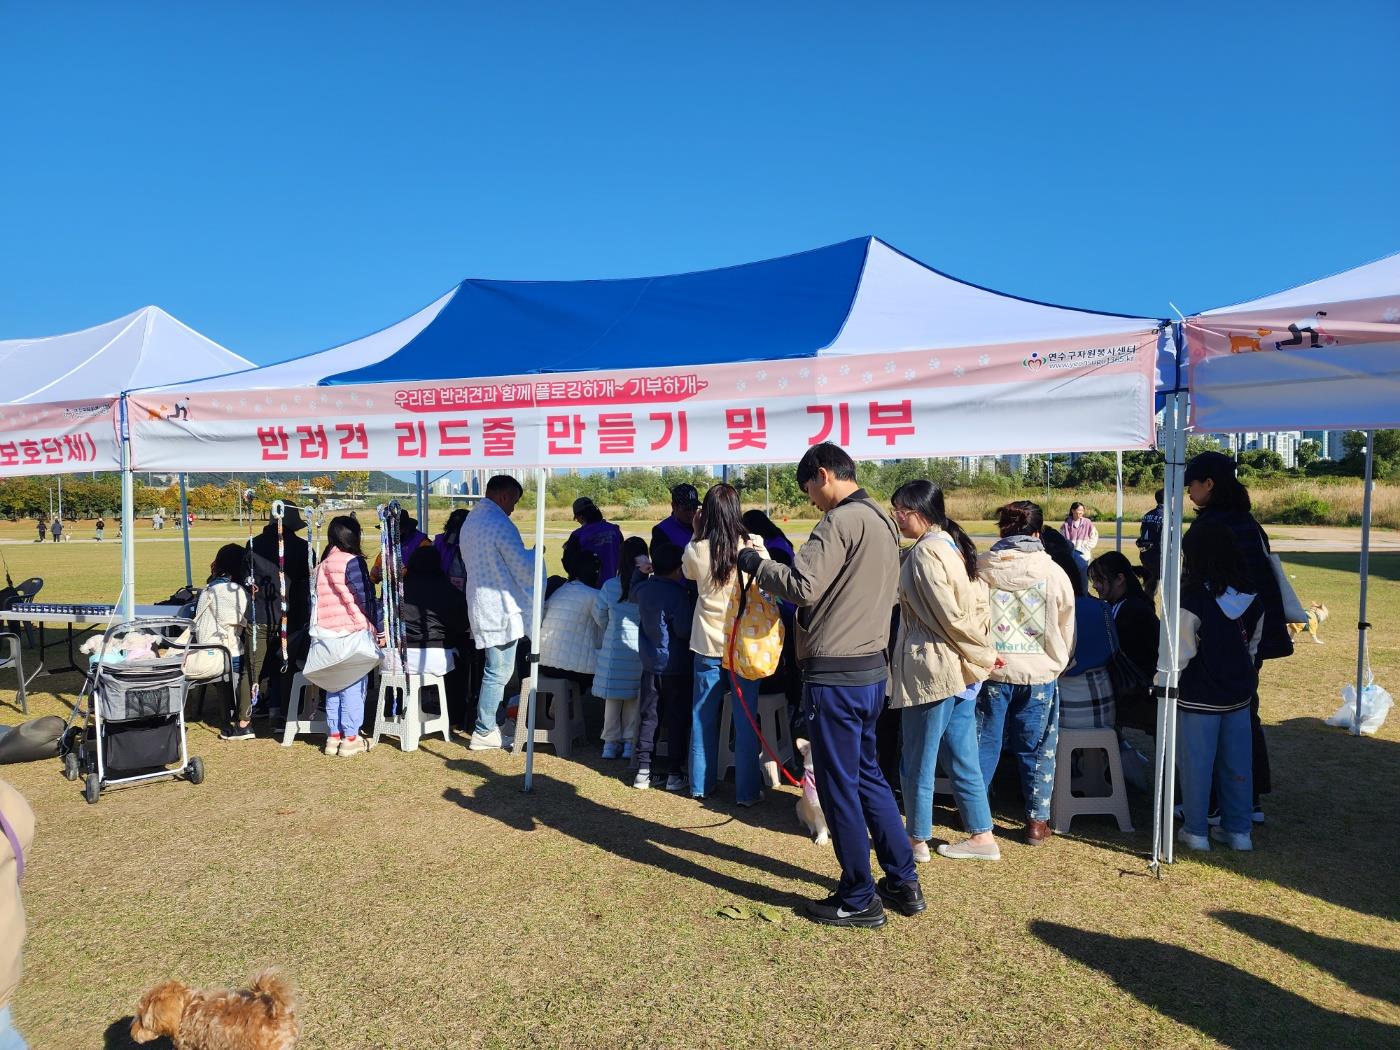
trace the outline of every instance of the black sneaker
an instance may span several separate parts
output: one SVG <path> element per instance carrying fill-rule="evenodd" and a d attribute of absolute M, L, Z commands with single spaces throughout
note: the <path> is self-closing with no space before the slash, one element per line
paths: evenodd
<path fill-rule="evenodd" d="M 926 910 L 926 903 L 918 880 L 894 884 L 887 875 L 881 878 L 876 885 L 878 896 L 887 905 L 905 916 L 914 916 Z"/>
<path fill-rule="evenodd" d="M 226 741 L 249 740 L 256 738 L 251 726 L 230 726 L 220 733 L 219 739 Z"/>
<path fill-rule="evenodd" d="M 879 897 L 875 898 L 867 908 L 857 911 L 848 911 L 841 906 L 835 894 L 823 900 L 806 902 L 805 909 L 807 916 L 815 922 L 826 925 L 844 927 L 877 928 L 884 926 L 887 921 L 886 913 Z"/>

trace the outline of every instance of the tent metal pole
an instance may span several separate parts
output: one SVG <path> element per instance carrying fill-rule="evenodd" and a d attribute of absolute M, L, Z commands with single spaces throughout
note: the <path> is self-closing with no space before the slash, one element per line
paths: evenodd
<path fill-rule="evenodd" d="M 133 620 L 135 615 L 135 592 L 134 587 L 135 567 L 134 546 L 135 542 L 134 477 L 132 467 L 127 398 L 123 395 L 118 402 L 119 414 L 122 503 L 121 555 L 122 561 L 120 607 L 123 620 Z"/>
<path fill-rule="evenodd" d="M 1165 501 L 1161 569 L 1162 617 L 1159 641 L 1157 738 L 1155 742 L 1153 848 L 1151 867 L 1160 874 L 1160 864 L 1174 862 L 1174 829 L 1177 688 L 1179 679 L 1177 661 L 1180 615 L 1181 540 L 1183 529 L 1187 394 L 1179 390 L 1168 397 L 1164 422 L 1166 470 L 1163 484 Z"/>
<path fill-rule="evenodd" d="M 183 532 L 183 548 L 186 583 L 186 588 L 192 588 L 193 584 L 188 507 L 187 480 L 186 474 L 182 472 L 179 476 L 179 487 L 181 520 Z"/>
<path fill-rule="evenodd" d="M 1116 494 L 1115 509 L 1116 531 L 1116 543 L 1115 550 L 1121 553 L 1123 541 L 1123 502 L 1124 498 L 1123 483 L 1123 454 L 1120 449 L 1116 454 Z"/>
<path fill-rule="evenodd" d="M 534 553 L 534 580 L 532 600 L 528 689 L 526 716 L 524 794 L 533 791 L 533 767 L 537 713 L 541 629 L 544 598 L 544 540 L 546 485 L 546 469 L 538 468 L 536 472 L 536 512 Z"/>
<path fill-rule="evenodd" d="M 1360 736 L 1362 716 L 1364 689 L 1368 683 L 1364 680 L 1368 661 L 1367 631 L 1371 628 L 1367 620 L 1368 585 L 1373 479 L 1373 463 L 1375 431 L 1370 429 L 1366 434 L 1366 450 L 1364 474 L 1362 536 L 1359 572 L 1360 576 L 1359 591 L 1358 642 L 1355 707 L 1351 732 Z"/>

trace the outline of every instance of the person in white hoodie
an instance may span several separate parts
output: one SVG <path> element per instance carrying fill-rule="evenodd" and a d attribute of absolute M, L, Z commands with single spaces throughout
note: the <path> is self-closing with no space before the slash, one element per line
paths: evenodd
<path fill-rule="evenodd" d="M 1058 733 L 1057 679 L 1069 664 L 1075 648 L 1075 602 L 1072 586 L 1064 571 L 1048 556 L 1039 537 L 1044 523 L 1041 508 L 1031 501 L 1015 501 L 998 509 L 999 540 L 978 559 L 978 575 L 990 587 L 991 639 L 998 658 L 979 694 L 976 713 L 981 769 L 989 792 L 1006 737 L 1017 763 L 1027 811 L 1026 838 L 1030 845 L 1040 845 L 1050 838 L 1049 820 Z"/>

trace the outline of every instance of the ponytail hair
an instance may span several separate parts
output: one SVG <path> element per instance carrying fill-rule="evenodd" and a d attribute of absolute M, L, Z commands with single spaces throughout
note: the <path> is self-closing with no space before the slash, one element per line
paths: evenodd
<path fill-rule="evenodd" d="M 999 535 L 1003 538 L 1018 535 L 1037 535 L 1043 530 L 1043 514 L 1039 505 L 1029 500 L 1017 500 L 1004 505 L 997 510 Z"/>
<path fill-rule="evenodd" d="M 947 516 L 943 491 L 936 485 L 924 479 L 917 479 L 902 484 L 891 497 L 892 504 L 900 509 L 917 513 L 932 525 L 939 527 L 954 540 L 964 564 L 969 580 L 976 580 L 978 576 L 977 563 L 977 550 L 971 539 L 957 522 Z"/>

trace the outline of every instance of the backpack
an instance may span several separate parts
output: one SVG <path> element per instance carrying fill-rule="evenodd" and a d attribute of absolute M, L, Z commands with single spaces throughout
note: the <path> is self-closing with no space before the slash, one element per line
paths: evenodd
<path fill-rule="evenodd" d="M 778 670 L 783 652 L 784 630 L 778 605 L 772 597 L 760 589 L 752 577 L 745 583 L 742 572 L 736 568 L 737 584 L 730 596 L 725 615 L 725 630 L 726 646 L 722 661 L 723 668 L 748 681 L 759 681 L 772 675 Z"/>

